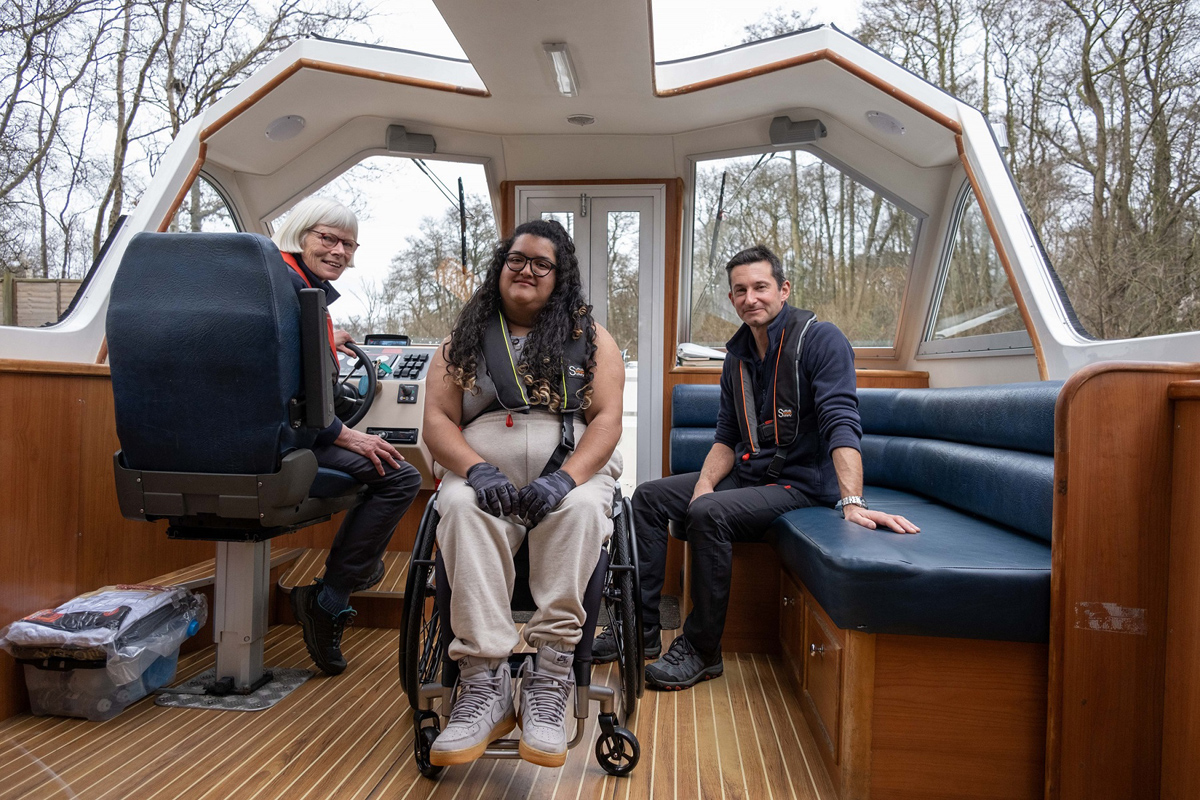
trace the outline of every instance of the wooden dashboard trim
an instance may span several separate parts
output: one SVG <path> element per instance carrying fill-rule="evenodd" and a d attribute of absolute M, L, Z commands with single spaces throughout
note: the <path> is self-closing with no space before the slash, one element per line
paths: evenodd
<path fill-rule="evenodd" d="M 93 364 L 74 362 L 34 361 L 11 359 L 0 359 L 0 373 L 50 374 L 57 375 L 70 375 L 96 377 L 110 377 L 110 367 L 105 364 Z"/>

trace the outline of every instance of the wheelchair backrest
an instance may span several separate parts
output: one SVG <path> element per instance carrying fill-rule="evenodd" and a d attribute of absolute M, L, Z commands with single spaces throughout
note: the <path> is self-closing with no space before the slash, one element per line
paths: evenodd
<path fill-rule="evenodd" d="M 286 266 L 274 244 L 263 235 L 242 233 L 139 234 L 132 239 L 113 283 L 107 318 L 107 335 L 118 433 L 127 467 L 143 470 L 200 473 L 265 474 L 277 471 L 282 453 L 311 445 L 314 433 L 306 428 L 295 429 L 289 422 L 289 405 L 302 384 L 300 306 Z"/>

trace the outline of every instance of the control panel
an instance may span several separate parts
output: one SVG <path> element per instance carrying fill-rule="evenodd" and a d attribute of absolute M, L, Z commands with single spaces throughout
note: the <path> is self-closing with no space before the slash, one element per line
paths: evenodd
<path fill-rule="evenodd" d="M 422 475 L 422 488 L 433 489 L 432 459 L 422 437 L 424 398 L 423 390 L 436 345 L 367 344 L 360 347 L 370 358 L 378 380 L 376 397 L 366 416 L 355 426 L 356 430 L 373 435 L 379 435 L 393 445 Z M 339 380 L 344 379 L 362 393 L 367 391 L 368 383 L 365 371 L 356 358 L 339 354 Z"/>

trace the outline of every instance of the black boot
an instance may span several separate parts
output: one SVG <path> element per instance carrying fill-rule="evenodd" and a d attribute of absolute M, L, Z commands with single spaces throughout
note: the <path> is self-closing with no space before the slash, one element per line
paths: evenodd
<path fill-rule="evenodd" d="M 340 650 L 340 643 L 346 625 L 356 613 L 351 607 L 335 615 L 322 608 L 317 599 L 323 584 L 319 581 L 311 585 L 294 588 L 290 595 L 290 603 L 295 616 L 302 627 L 304 640 L 309 654 L 320 669 L 330 675 L 340 675 L 346 668 L 347 664 Z"/>
<path fill-rule="evenodd" d="M 617 647 L 613 626 L 604 627 L 593 643 L 592 656 L 594 663 L 607 663 L 617 660 Z M 643 630 L 645 653 L 645 659 L 657 659 L 661 653 L 661 626 L 655 625 Z"/>

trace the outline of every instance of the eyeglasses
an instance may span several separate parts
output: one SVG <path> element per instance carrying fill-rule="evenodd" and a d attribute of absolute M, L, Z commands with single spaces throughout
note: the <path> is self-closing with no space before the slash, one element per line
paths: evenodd
<path fill-rule="evenodd" d="M 313 234 L 318 237 L 322 244 L 329 249 L 335 248 L 340 241 L 346 253 L 351 254 L 359 247 L 359 243 L 350 239 L 344 239 L 325 232 L 318 231 L 314 229 L 308 229 L 308 232 Z"/>
<path fill-rule="evenodd" d="M 532 258 L 516 251 L 511 251 L 505 257 L 505 264 L 511 270 L 519 273 L 529 264 L 532 274 L 537 277 L 544 277 L 557 268 L 555 263 L 542 258 Z"/>

